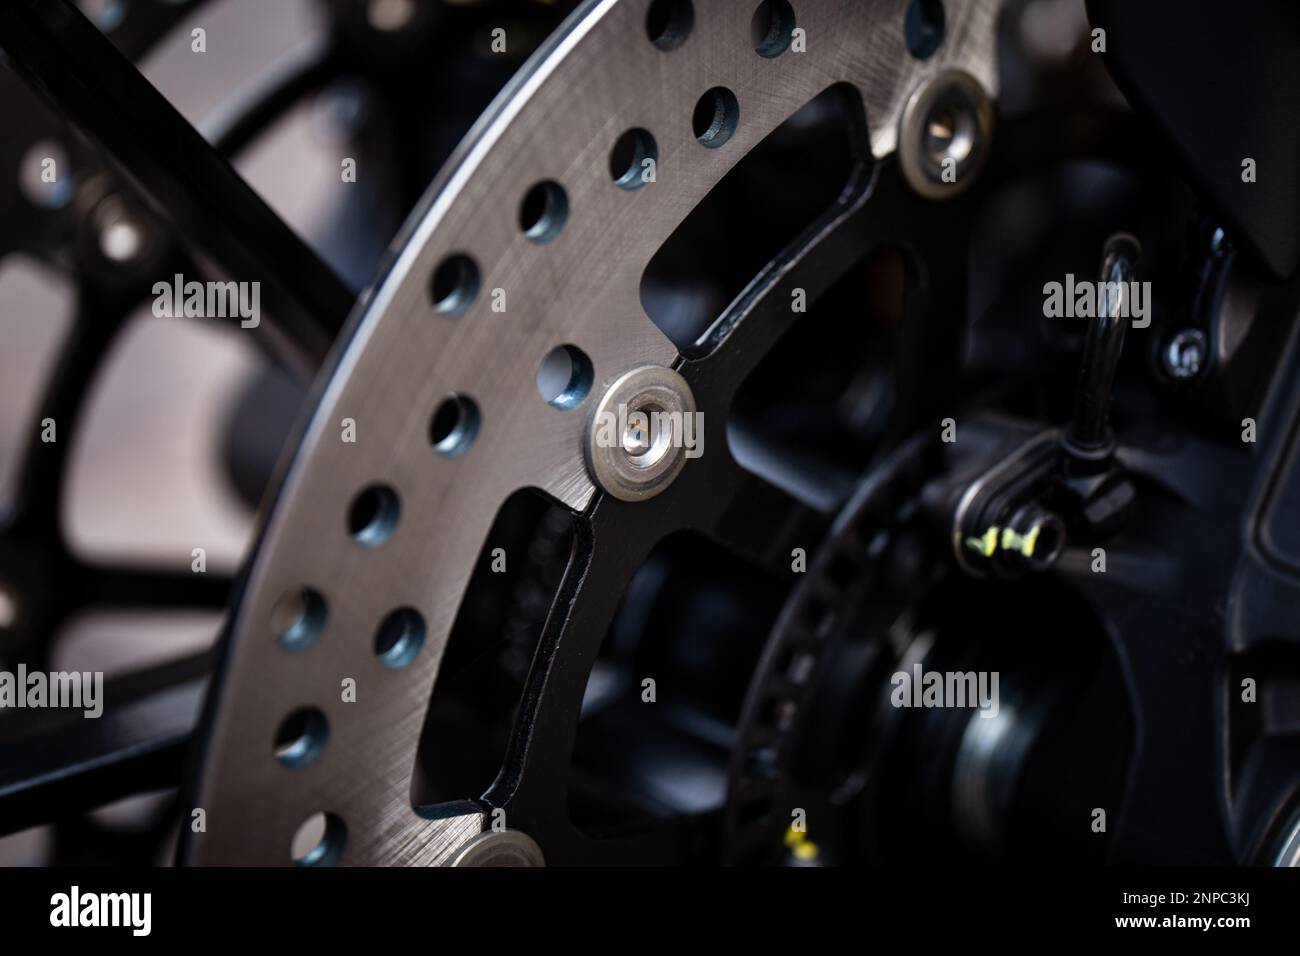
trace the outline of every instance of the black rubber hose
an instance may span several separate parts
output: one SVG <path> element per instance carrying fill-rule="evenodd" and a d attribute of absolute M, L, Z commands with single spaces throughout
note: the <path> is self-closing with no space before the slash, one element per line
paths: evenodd
<path fill-rule="evenodd" d="M 1114 443 L 1108 427 L 1108 411 L 1129 317 L 1128 296 L 1140 247 L 1136 239 L 1127 233 L 1118 233 L 1108 240 L 1105 247 L 1099 281 L 1097 314 L 1088 329 L 1077 387 L 1074 414 L 1065 437 L 1065 445 L 1070 452 L 1087 457 L 1108 453 Z"/>

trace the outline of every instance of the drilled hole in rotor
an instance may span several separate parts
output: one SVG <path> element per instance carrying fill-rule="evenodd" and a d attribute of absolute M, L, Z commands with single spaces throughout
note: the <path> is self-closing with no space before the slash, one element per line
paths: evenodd
<path fill-rule="evenodd" d="M 313 763 L 323 750 L 328 739 L 328 723 L 325 716 L 319 709 L 309 707 L 298 709 L 286 717 L 277 730 L 274 743 L 274 755 L 281 764 L 294 769 L 302 769 Z"/>
<path fill-rule="evenodd" d="M 755 11 L 751 20 L 751 39 L 758 54 L 766 58 L 774 58 L 785 52 L 791 45 L 793 31 L 796 25 L 795 13 L 788 0 L 763 0 Z"/>
<path fill-rule="evenodd" d="M 446 457 L 455 457 L 462 454 L 470 448 L 479 430 L 481 418 L 477 404 L 469 396 L 454 394 L 445 399 L 436 409 L 430 424 L 430 440 L 435 451 Z"/>
<path fill-rule="evenodd" d="M 390 487 L 383 485 L 373 485 L 360 492 L 354 499 L 348 513 L 348 529 L 354 540 L 366 547 L 376 548 L 388 541 L 397 526 L 400 510 L 400 503 L 397 493 Z"/>
<path fill-rule="evenodd" d="M 627 131 L 620 136 L 611 151 L 609 165 L 611 177 L 620 188 L 634 190 L 646 184 L 653 172 L 658 157 L 656 141 L 649 132 L 639 127 Z"/>
<path fill-rule="evenodd" d="M 426 634 L 425 620 L 417 610 L 408 607 L 395 610 L 384 619 L 376 633 L 374 647 L 376 655 L 385 666 L 396 669 L 404 667 L 413 661 L 423 646 Z"/>
<path fill-rule="evenodd" d="M 937 52 L 943 42 L 945 29 L 945 16 L 942 0 L 912 0 L 906 12 L 904 26 L 905 43 L 910 54 L 917 59 L 927 59 Z"/>
<path fill-rule="evenodd" d="M 564 345 L 553 349 L 543 360 L 537 372 L 537 387 L 542 398 L 552 406 L 562 409 L 570 409 L 579 405 L 589 393 L 594 378 L 592 362 L 577 346 Z"/>
<path fill-rule="evenodd" d="M 298 591 L 288 592 L 279 599 L 272 609 L 271 616 L 272 627 L 281 646 L 288 651 L 303 651 L 318 640 L 324 629 L 327 617 L 327 608 L 324 598 L 317 592 L 308 587 Z"/>
<path fill-rule="evenodd" d="M 302 866 L 331 866 L 336 864 L 342 856 L 346 840 L 346 825 L 336 814 L 317 811 L 302 822 L 294 834 L 291 844 L 291 857 L 296 864 Z"/>
<path fill-rule="evenodd" d="M 480 272 L 475 262 L 465 254 L 454 254 L 443 260 L 434 273 L 430 288 L 432 300 L 436 311 L 447 316 L 460 316 L 468 310 L 477 296 L 481 282 Z"/>
<path fill-rule="evenodd" d="M 725 144 L 735 132 L 739 118 L 739 106 L 737 98 L 733 92 L 723 87 L 716 87 L 709 90 L 700 98 L 695 107 L 692 120 L 694 132 L 700 144 L 708 148 L 718 148 Z"/>
<path fill-rule="evenodd" d="M 693 26 L 694 20 L 694 12 L 691 0 L 653 0 L 647 13 L 646 28 L 648 37 L 657 48 L 664 51 L 672 50 L 681 45 L 687 38 Z"/>
<path fill-rule="evenodd" d="M 567 221 L 569 210 L 567 195 L 564 189 L 555 181 L 544 181 L 533 186 L 525 196 L 520 208 L 519 223 L 526 237 L 537 243 L 548 243 L 559 235 Z"/>

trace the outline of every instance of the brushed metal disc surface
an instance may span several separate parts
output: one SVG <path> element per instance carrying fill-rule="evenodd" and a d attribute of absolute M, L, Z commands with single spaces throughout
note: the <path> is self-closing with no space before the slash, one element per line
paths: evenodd
<path fill-rule="evenodd" d="M 347 826 L 341 865 L 445 863 L 480 820 L 476 814 L 426 820 L 411 809 L 411 786 L 417 742 L 445 643 L 479 550 L 502 502 L 519 487 L 536 486 L 573 509 L 584 509 L 595 492 L 583 459 L 587 403 L 562 410 L 541 399 L 535 383 L 539 363 L 559 344 L 573 344 L 591 359 L 596 397 L 627 370 L 644 365 L 673 366 L 678 352 L 641 309 L 638 283 L 654 252 L 729 169 L 784 120 L 832 84 L 847 82 L 861 92 L 876 156 L 894 151 L 902 106 L 927 76 L 959 68 L 996 95 L 995 19 L 1001 0 L 948 3 L 945 43 L 930 59 L 916 60 L 906 50 L 903 26 L 907 0 L 794 0 L 807 50 L 768 57 L 756 52 L 750 34 L 753 0 L 696 0 L 693 30 L 684 43 L 667 52 L 649 42 L 645 24 L 649 0 L 601 0 L 585 4 L 529 63 L 470 135 L 399 236 L 390 268 L 357 310 L 317 388 L 317 405 L 267 516 L 229 636 L 193 800 L 206 811 L 206 832 L 189 835 L 187 859 L 204 864 L 289 865 L 293 832 L 313 812 L 330 812 Z M 329 743 L 312 765 L 296 770 L 273 758 L 275 730 L 286 715 L 301 707 L 317 707 L 329 722 Z M 313 589 L 327 607 L 320 635 L 302 650 L 287 650 L 275 636 L 272 610 L 284 594 Z M 651 131 L 659 148 L 656 181 L 631 191 L 611 180 L 608 157 L 615 140 L 632 127 Z M 477 298 L 454 318 L 434 310 L 428 287 L 439 262 L 457 253 L 473 259 L 481 277 Z M 423 647 L 407 667 L 391 668 L 374 654 L 374 635 L 382 620 L 397 608 L 414 608 L 427 627 Z M 400 506 L 391 536 L 376 547 L 352 539 L 347 516 L 356 496 L 374 484 L 393 490 Z M 439 454 L 428 437 L 434 409 L 451 394 L 469 397 L 480 413 L 475 441 L 455 457 Z M 732 90 L 739 104 L 739 127 L 721 148 L 703 148 L 692 131 L 692 112 L 700 95 L 718 85 Z M 556 182 L 567 196 L 568 220 L 552 240 L 541 244 L 520 231 L 519 206 L 531 186 Z M 340 685 L 350 677 L 356 684 L 356 702 L 344 702 Z M 355 420 L 356 443 L 342 441 L 343 419 Z M 504 290 L 506 312 L 492 312 L 493 290 Z M 719 432 L 707 444 L 725 447 Z"/>

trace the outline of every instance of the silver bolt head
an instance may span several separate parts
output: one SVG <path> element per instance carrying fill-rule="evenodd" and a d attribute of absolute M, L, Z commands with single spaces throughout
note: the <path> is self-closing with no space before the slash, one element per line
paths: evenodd
<path fill-rule="evenodd" d="M 1199 329 L 1189 328 L 1177 331 L 1166 344 L 1162 354 L 1162 363 L 1165 371 L 1171 378 L 1182 381 L 1190 380 L 1199 374 L 1204 365 L 1208 348 L 1205 336 Z"/>
<path fill-rule="evenodd" d="M 928 199 L 941 200 L 953 198 L 973 183 L 987 161 L 993 130 L 994 113 L 990 99 L 982 86 L 974 77 L 962 70 L 948 69 L 923 81 L 909 99 L 900 118 L 897 151 L 904 178 L 914 191 Z"/>
<path fill-rule="evenodd" d="M 608 494 L 625 501 L 645 500 L 663 491 L 679 474 L 686 458 L 683 436 L 683 421 L 696 412 L 693 394 L 687 382 L 675 371 L 661 366 L 645 366 L 625 372 L 611 384 L 589 418 L 585 454 L 589 470 L 595 483 Z"/>
<path fill-rule="evenodd" d="M 515 830 L 488 831 L 478 834 L 466 841 L 457 851 L 451 862 L 452 867 L 545 867 L 544 853 L 537 843 L 523 832 Z"/>

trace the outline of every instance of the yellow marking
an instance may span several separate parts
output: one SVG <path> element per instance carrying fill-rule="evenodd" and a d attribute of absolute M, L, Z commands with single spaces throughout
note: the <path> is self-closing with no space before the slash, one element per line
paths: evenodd
<path fill-rule="evenodd" d="M 819 849 L 816 844 L 810 841 L 806 841 L 798 844 L 793 850 L 795 857 L 802 861 L 809 861 L 817 858 L 819 854 Z"/>
<path fill-rule="evenodd" d="M 784 836 L 784 844 L 797 859 L 807 862 L 817 858 L 820 852 L 819 847 L 809 839 L 804 831 L 796 830 L 792 824 L 787 830 Z"/>
<path fill-rule="evenodd" d="M 980 538 L 967 538 L 965 543 L 967 547 L 978 552 L 986 558 L 991 557 L 998 548 L 998 534 L 1000 529 L 996 526 L 992 526 Z"/>
<path fill-rule="evenodd" d="M 1007 550 L 1016 550 L 1028 557 L 1032 557 L 1041 525 L 1035 525 L 1028 535 L 1021 536 L 1009 528 L 1004 530 L 1002 534 L 1002 549 Z"/>
<path fill-rule="evenodd" d="M 1021 535 L 1010 528 L 1001 528 L 995 525 L 988 528 L 982 536 L 966 538 L 965 545 L 988 559 L 1000 548 L 1007 551 L 1017 551 L 1027 557 L 1032 557 L 1035 549 L 1041 526 L 1037 525 L 1026 535 Z"/>

